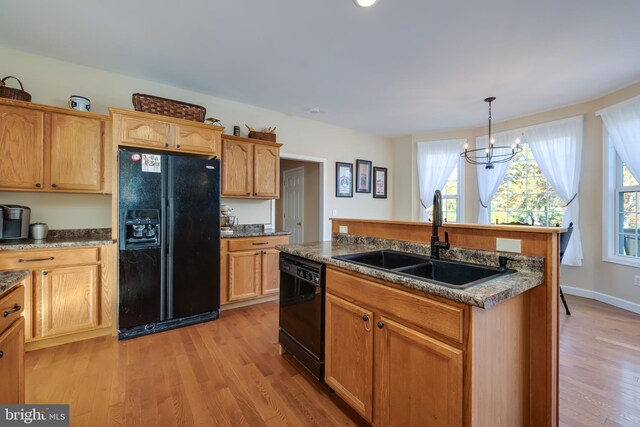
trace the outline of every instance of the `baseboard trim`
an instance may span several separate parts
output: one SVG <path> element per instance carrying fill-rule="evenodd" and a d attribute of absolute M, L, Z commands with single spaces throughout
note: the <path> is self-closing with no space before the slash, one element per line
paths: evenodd
<path fill-rule="evenodd" d="M 568 294 L 593 299 L 620 308 L 639 314 L 640 314 L 640 304 L 634 303 L 623 299 L 598 292 L 569 286 L 562 285 L 562 289 L 564 293 Z"/>

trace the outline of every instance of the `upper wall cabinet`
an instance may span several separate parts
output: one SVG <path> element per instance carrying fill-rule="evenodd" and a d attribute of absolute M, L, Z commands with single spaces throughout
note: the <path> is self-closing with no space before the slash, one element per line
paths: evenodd
<path fill-rule="evenodd" d="M 264 141 L 227 135 L 222 136 L 222 186 L 221 193 L 223 197 L 242 198 L 261 198 L 266 199 L 279 197 L 279 182 L 280 144 Z"/>
<path fill-rule="evenodd" d="M 0 99 L 0 190 L 23 191 L 111 193 L 110 166 L 105 134 L 111 134 L 107 116 L 19 101 Z"/>
<path fill-rule="evenodd" d="M 220 156 L 221 135 L 224 128 L 207 124 L 148 113 L 120 109 L 110 108 L 112 114 L 114 139 L 117 145 L 175 152 L 213 156 Z"/>

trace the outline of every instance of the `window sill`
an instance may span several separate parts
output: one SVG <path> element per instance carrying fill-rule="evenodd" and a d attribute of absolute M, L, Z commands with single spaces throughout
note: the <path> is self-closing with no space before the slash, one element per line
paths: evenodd
<path fill-rule="evenodd" d="M 603 259 L 604 262 L 614 263 L 631 267 L 636 267 L 636 268 L 640 267 L 640 258 L 636 259 L 626 257 L 616 256 L 605 256 Z"/>

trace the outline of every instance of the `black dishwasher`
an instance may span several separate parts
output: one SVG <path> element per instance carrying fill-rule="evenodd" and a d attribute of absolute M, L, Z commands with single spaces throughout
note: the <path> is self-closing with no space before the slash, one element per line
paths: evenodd
<path fill-rule="evenodd" d="M 324 265 L 302 258 L 282 253 L 280 253 L 280 293 L 279 316 L 279 342 L 285 352 L 290 354 L 317 379 L 323 381 L 324 369 L 324 312 L 325 300 Z"/>

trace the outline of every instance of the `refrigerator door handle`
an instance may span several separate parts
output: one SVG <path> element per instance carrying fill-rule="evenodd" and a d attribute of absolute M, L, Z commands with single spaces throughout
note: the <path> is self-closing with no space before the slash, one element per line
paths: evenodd
<path fill-rule="evenodd" d="M 170 186 L 169 203 L 169 210 L 167 218 L 168 231 L 167 234 L 168 240 L 167 269 L 167 318 L 173 319 L 173 262 L 174 236 L 175 230 L 174 217 L 175 213 L 173 195 L 173 190 Z"/>
<path fill-rule="evenodd" d="M 167 240 L 168 236 L 166 223 L 167 213 L 167 200 L 165 196 L 166 192 L 163 187 L 161 202 L 161 228 L 160 232 L 161 254 L 163 262 L 161 262 L 161 280 L 160 291 L 161 321 L 167 320 L 167 315 L 165 309 L 166 305 L 167 281 L 167 263 L 163 261 L 167 255 Z M 162 186 L 165 187 L 164 181 Z"/>

